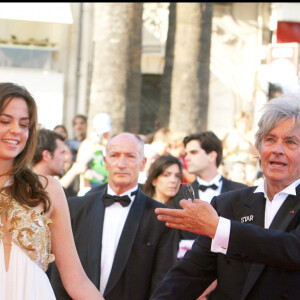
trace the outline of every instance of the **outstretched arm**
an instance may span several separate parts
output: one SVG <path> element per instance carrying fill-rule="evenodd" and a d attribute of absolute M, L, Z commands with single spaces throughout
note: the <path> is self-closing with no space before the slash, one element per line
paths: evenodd
<path fill-rule="evenodd" d="M 300 270 L 300 260 L 297 254 L 300 250 L 300 227 L 299 216 L 295 215 L 294 218 L 285 217 L 290 223 L 288 232 L 281 228 L 267 229 L 254 224 L 242 223 L 238 220 L 231 220 L 224 218 L 218 216 L 212 205 L 206 202 L 199 200 L 195 200 L 191 202 L 187 200 L 181 200 L 180 204 L 184 209 L 169 209 L 159 208 L 155 211 L 158 215 L 158 219 L 166 222 L 166 226 L 190 231 L 200 235 L 204 235 L 213 239 L 212 244 L 221 237 L 222 242 L 226 241 L 224 251 L 212 249 L 211 251 L 224 254 L 233 259 L 253 262 L 287 270 Z M 222 237 L 215 233 L 218 225 L 223 231 L 224 227 L 221 219 L 229 221 L 228 236 L 221 233 Z M 222 211 L 219 216 L 223 216 Z M 240 197 L 245 196 L 242 193 Z M 212 201 L 213 206 L 215 201 Z"/>

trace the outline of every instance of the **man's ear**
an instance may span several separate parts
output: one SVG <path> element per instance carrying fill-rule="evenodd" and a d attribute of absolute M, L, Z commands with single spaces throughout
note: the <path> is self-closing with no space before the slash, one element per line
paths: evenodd
<path fill-rule="evenodd" d="M 44 151 L 43 149 L 42 156 L 42 160 L 43 160 L 48 162 L 51 158 L 52 160 L 52 156 L 50 152 L 51 151 L 49 151 L 45 149 Z"/>
<path fill-rule="evenodd" d="M 154 180 L 153 178 L 152 184 L 155 188 L 157 184 L 157 178 L 155 178 Z"/>
<path fill-rule="evenodd" d="M 103 155 L 103 159 L 106 171 L 107 170 L 108 172 L 107 166 L 107 162 L 106 155 Z"/>
<path fill-rule="evenodd" d="M 147 160 L 146 156 L 145 158 L 144 156 L 141 163 L 141 166 L 140 171 L 144 171 Z"/>
<path fill-rule="evenodd" d="M 261 167 L 261 154 L 259 152 L 258 157 L 259 166 Z"/>
<path fill-rule="evenodd" d="M 212 151 L 207 155 L 209 156 L 209 160 L 212 162 L 216 162 L 217 158 L 217 152 L 216 151 Z"/>

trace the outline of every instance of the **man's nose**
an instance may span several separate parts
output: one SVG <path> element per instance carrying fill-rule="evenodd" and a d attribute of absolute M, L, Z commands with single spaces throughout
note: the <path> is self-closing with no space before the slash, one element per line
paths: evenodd
<path fill-rule="evenodd" d="M 118 158 L 118 159 L 117 163 L 118 167 L 125 167 L 126 165 L 126 157 L 122 155 Z"/>
<path fill-rule="evenodd" d="M 175 175 L 171 175 L 171 181 L 173 182 L 177 182 L 178 181 L 178 177 Z"/>
<path fill-rule="evenodd" d="M 272 150 L 274 150 L 272 151 L 279 154 L 283 154 L 285 152 L 284 150 L 284 146 L 283 142 L 279 141 L 276 143 L 275 143 Z"/>

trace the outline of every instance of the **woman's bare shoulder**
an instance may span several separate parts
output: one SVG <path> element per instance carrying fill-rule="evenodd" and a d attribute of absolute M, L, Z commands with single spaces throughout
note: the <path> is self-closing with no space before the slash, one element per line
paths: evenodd
<path fill-rule="evenodd" d="M 43 189 L 47 191 L 48 193 L 49 189 L 50 189 L 56 186 L 60 185 L 60 184 L 58 180 L 52 176 L 48 175 L 38 175 L 40 181 L 43 187 Z"/>
<path fill-rule="evenodd" d="M 61 198 L 65 198 L 65 194 L 62 187 L 60 183 L 57 179 L 52 176 L 48 175 L 49 176 L 39 176 L 40 181 L 42 184 L 43 188 L 47 193 L 50 200 L 50 209 L 48 213 L 49 216 L 52 216 L 53 213 L 58 204 L 64 200 Z"/>

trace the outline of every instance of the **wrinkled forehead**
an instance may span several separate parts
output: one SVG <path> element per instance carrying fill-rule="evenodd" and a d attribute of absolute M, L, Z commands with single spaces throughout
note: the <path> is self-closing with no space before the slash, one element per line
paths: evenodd
<path fill-rule="evenodd" d="M 139 154 L 140 156 L 142 153 L 142 146 L 138 139 L 133 135 L 129 134 L 121 134 L 123 135 L 118 135 L 114 137 L 108 142 L 107 147 L 107 153 L 114 152 L 135 153 Z"/>
<path fill-rule="evenodd" d="M 266 135 L 272 134 L 273 131 L 280 130 L 284 130 L 287 135 L 299 135 L 300 133 L 300 123 L 296 120 L 292 118 L 285 118 L 283 119 L 278 121 L 271 125 L 269 126 L 271 127 L 266 130 Z M 287 123 L 288 125 L 288 126 L 286 125 Z"/>

